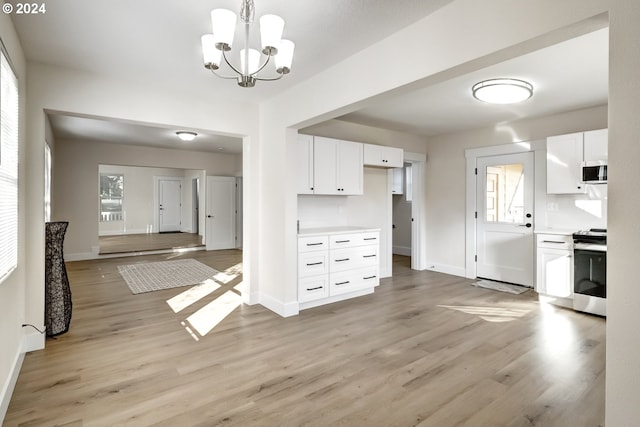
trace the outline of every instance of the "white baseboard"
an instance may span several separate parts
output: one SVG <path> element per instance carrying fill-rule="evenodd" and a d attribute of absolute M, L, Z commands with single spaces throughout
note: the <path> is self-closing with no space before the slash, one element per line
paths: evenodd
<path fill-rule="evenodd" d="M 83 253 L 77 253 L 65 254 L 64 258 L 66 262 L 71 261 L 102 259 L 126 257 L 130 256 L 175 253 L 180 253 L 206 250 L 206 247 L 190 247 L 188 248 L 168 249 L 162 250 L 144 251 L 109 254 Z"/>
<path fill-rule="evenodd" d="M 0 425 L 4 425 L 3 423 L 16 383 L 24 360 L 25 354 L 22 352 L 18 352 L 14 360 L 10 373 L 1 390 L 0 391 Z"/>
<path fill-rule="evenodd" d="M 288 317 L 300 314 L 299 313 L 299 306 L 298 302 L 285 303 L 270 296 L 265 294 L 261 293 L 259 299 L 259 303 L 266 308 L 283 317 Z"/>
<path fill-rule="evenodd" d="M 393 254 L 395 254 L 405 256 L 411 256 L 411 249 L 410 247 L 402 246 L 393 246 L 392 250 Z"/>
<path fill-rule="evenodd" d="M 426 270 L 441 272 L 443 273 L 461 277 L 466 277 L 466 271 L 464 267 L 460 267 L 456 266 L 435 263 L 427 260 L 426 265 Z"/>
<path fill-rule="evenodd" d="M 33 351 L 41 350 L 45 348 L 45 335 L 35 331 L 28 333 L 24 335 L 22 343 L 22 347 L 21 352 L 25 353 Z"/>

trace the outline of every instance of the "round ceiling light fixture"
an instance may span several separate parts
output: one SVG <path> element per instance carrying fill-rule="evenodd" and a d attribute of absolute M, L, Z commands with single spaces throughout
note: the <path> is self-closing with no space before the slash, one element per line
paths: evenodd
<path fill-rule="evenodd" d="M 183 141 L 188 142 L 193 141 L 197 135 L 197 133 L 188 131 L 177 131 L 176 133 L 177 137 Z"/>
<path fill-rule="evenodd" d="M 499 78 L 495 79 L 491 79 L 479 82 L 472 87 L 472 93 L 475 98 L 484 102 L 498 104 L 508 104 L 521 102 L 530 98 L 533 94 L 533 86 L 529 83 L 522 80 L 507 78 Z"/>

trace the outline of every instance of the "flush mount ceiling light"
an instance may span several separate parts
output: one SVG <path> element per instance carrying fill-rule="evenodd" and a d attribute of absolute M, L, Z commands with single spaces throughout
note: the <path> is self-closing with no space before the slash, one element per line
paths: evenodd
<path fill-rule="evenodd" d="M 259 50 L 249 48 L 249 38 L 250 28 L 254 18 L 254 0 L 243 0 L 239 18 L 244 25 L 244 48 L 240 50 L 240 66 L 234 65 L 230 62 L 227 52 L 231 51 L 234 38 L 237 18 L 235 13 L 226 9 L 215 9 L 211 12 L 212 34 L 206 34 L 201 37 L 204 66 L 216 76 L 227 79 L 237 79 L 237 83 L 242 87 L 254 87 L 256 80 L 268 81 L 277 80 L 290 71 L 295 46 L 293 42 L 281 39 L 285 21 L 277 15 L 265 15 L 260 18 L 260 28 L 262 55 Z M 276 76 L 272 77 L 264 77 L 258 75 L 266 66 L 274 56 Z M 223 75 L 216 72 L 220 67 L 222 58 L 235 75 Z M 265 58 L 261 59 L 264 54 Z"/>
<path fill-rule="evenodd" d="M 176 133 L 177 137 L 183 141 L 188 142 L 194 140 L 197 135 L 197 133 L 188 131 L 177 131 Z"/>
<path fill-rule="evenodd" d="M 533 86 L 529 83 L 522 80 L 507 78 L 499 78 L 482 81 L 476 84 L 472 88 L 473 96 L 477 99 L 484 102 L 498 104 L 507 104 L 520 102 L 529 99 L 533 93 Z"/>

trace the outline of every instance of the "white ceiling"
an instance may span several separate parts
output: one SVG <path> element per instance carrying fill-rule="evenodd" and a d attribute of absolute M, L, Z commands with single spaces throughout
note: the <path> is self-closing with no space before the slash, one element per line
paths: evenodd
<path fill-rule="evenodd" d="M 297 43 L 291 74 L 276 82 L 258 82 L 255 88 L 242 89 L 231 80 L 223 80 L 212 76 L 203 68 L 199 36 L 210 31 L 209 11 L 221 6 L 238 12 L 241 0 L 206 0 L 184 2 L 164 0 L 57 0 L 46 4 L 46 15 L 11 15 L 28 59 L 33 61 L 67 67 L 131 82 L 154 86 L 186 95 L 209 91 L 219 98 L 232 97 L 250 102 L 260 102 L 302 81 L 431 13 L 452 0 L 302 0 L 287 2 L 272 0 L 256 0 L 256 17 L 266 13 L 280 14 L 285 20 L 284 36 Z M 463 76 L 340 117 L 344 120 L 427 136 L 490 125 L 522 117 L 538 116 L 607 103 L 608 34 L 606 29 Z M 176 147 L 175 129 L 92 118 L 50 115 L 56 137 Z M 516 106 L 489 106 L 471 98 L 470 88 L 474 83 L 490 77 L 514 77 L 529 80 L 535 87 L 534 98 Z M 220 146 L 227 152 L 240 152 L 240 140 L 197 132 L 201 135 L 186 148 L 215 152 Z"/>

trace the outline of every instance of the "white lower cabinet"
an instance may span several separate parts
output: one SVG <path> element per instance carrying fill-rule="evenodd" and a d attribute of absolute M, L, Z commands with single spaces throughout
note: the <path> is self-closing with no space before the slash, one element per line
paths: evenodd
<path fill-rule="evenodd" d="M 571 299 L 573 296 L 573 243 L 571 235 L 544 234 L 537 234 L 537 268 L 536 291 L 542 296 L 565 299 Z"/>
<path fill-rule="evenodd" d="M 313 236 L 298 236 L 298 302 L 302 304 L 314 301 L 309 307 L 340 300 L 332 297 L 346 296 L 350 293 L 372 289 L 379 284 L 379 231 L 368 231 L 341 233 Z"/>

